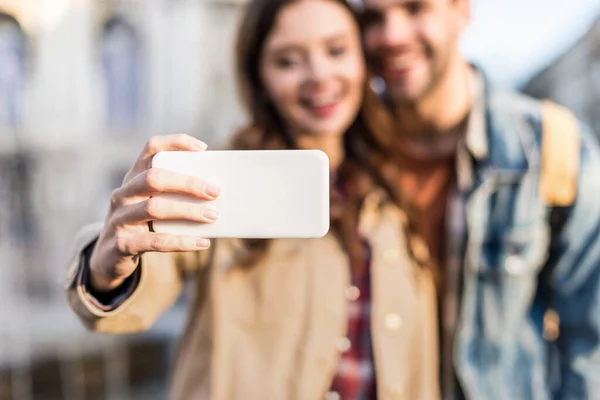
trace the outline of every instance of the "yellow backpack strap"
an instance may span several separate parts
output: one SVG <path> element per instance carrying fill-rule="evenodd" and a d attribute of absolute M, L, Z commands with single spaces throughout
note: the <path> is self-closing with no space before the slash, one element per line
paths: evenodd
<path fill-rule="evenodd" d="M 542 106 L 542 124 L 541 159 L 540 192 L 547 206 L 556 206 L 563 207 L 572 204 L 575 200 L 577 192 L 578 175 L 580 160 L 580 146 L 579 123 L 571 111 L 550 101 L 543 101 Z"/>

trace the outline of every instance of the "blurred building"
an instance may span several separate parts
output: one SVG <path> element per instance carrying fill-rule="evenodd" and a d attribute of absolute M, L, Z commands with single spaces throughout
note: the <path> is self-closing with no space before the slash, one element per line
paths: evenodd
<path fill-rule="evenodd" d="M 74 234 L 83 224 L 104 218 L 109 194 L 120 182 L 147 138 L 157 134 L 187 132 L 215 145 L 243 121 L 236 99 L 232 69 L 232 41 L 241 2 L 233 0 L 0 0 L 0 399 L 83 399 L 105 394 L 107 398 L 153 398 L 148 391 L 136 397 L 135 380 L 157 383 L 151 392 L 160 399 L 170 344 L 182 325 L 183 309 L 177 308 L 160 320 L 153 331 L 139 337 L 119 338 L 87 334 L 66 305 L 61 283 Z"/>
<path fill-rule="evenodd" d="M 538 98 L 551 99 L 570 108 L 600 136 L 600 93 L 600 19 L 591 28 L 580 40 L 549 66 L 532 78 L 523 88 L 524 92 Z"/>

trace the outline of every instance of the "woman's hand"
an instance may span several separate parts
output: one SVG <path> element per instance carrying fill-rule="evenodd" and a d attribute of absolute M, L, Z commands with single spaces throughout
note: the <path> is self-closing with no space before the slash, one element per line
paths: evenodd
<path fill-rule="evenodd" d="M 134 272 L 138 265 L 140 253 L 151 251 L 156 252 L 181 252 L 207 249 L 210 245 L 210 241 L 204 238 L 155 233 L 150 231 L 149 222 L 155 220 L 186 220 L 204 223 L 212 223 L 217 217 L 217 213 L 203 204 L 192 204 L 151 196 L 161 193 L 173 193 L 189 195 L 204 200 L 214 200 L 219 194 L 220 189 L 195 177 L 151 167 L 152 157 L 160 151 L 204 151 L 207 147 L 205 143 L 185 134 L 158 136 L 149 140 L 133 166 L 125 176 L 122 186 L 113 191 L 103 231 L 100 235 L 90 259 L 90 282 L 93 288 L 99 291 L 108 291 L 117 287 Z"/>

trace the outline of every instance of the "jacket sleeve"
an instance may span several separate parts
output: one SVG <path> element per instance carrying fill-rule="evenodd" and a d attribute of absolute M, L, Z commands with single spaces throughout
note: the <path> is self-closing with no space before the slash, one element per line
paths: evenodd
<path fill-rule="evenodd" d="M 85 275 L 87 262 L 85 258 L 85 249 L 96 240 L 102 229 L 102 224 L 94 224 L 86 227 L 77 235 L 72 258 L 68 270 L 66 288 L 68 303 L 86 327 L 93 331 L 108 333 L 136 333 L 149 329 L 161 314 L 173 305 L 180 293 L 182 288 L 184 275 L 191 273 L 206 264 L 209 252 L 171 253 L 145 253 L 141 256 L 135 280 L 126 282 L 131 288 L 125 291 L 125 296 L 119 300 L 117 305 L 113 307 L 104 307 L 90 295 L 85 286 Z"/>
<path fill-rule="evenodd" d="M 600 393 L 600 152 L 595 138 L 588 131 L 582 131 L 581 159 L 576 200 L 568 212 L 567 219 L 551 252 L 550 263 L 551 267 L 550 288 L 552 292 L 552 306 L 556 311 L 560 319 L 560 334 L 556 342 L 560 360 L 560 384 L 554 398 L 561 399 L 592 399 Z"/>

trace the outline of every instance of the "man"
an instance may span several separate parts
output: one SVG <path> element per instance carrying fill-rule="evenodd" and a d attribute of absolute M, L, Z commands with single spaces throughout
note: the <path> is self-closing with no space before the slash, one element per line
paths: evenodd
<path fill-rule="evenodd" d="M 433 262 L 439 267 L 442 359 L 442 385 L 444 398 L 493 399 L 572 399 L 597 398 L 600 388 L 600 152 L 590 133 L 572 122 L 572 132 L 567 132 L 569 125 L 547 124 L 546 116 L 562 114 L 562 121 L 569 120 L 559 108 L 493 87 L 459 52 L 459 36 L 469 22 L 470 0 L 364 0 L 361 15 L 366 50 L 375 72 L 385 83 L 384 97 L 393 112 L 397 135 L 387 148 L 392 148 L 394 174 L 389 177 L 406 197 L 416 214 L 416 225 L 427 240 Z"/>

